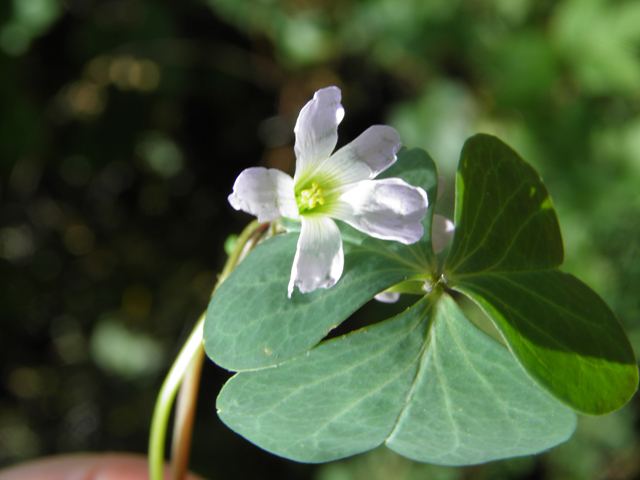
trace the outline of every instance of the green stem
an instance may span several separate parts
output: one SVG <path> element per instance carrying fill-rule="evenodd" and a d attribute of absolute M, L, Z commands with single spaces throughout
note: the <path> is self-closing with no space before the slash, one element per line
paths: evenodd
<path fill-rule="evenodd" d="M 428 291 L 425 286 L 430 286 L 429 282 L 423 279 L 411 279 L 402 282 L 393 286 L 385 291 L 391 292 L 395 292 L 407 294 L 412 294 L 425 295 Z"/>
<path fill-rule="evenodd" d="M 197 403 L 197 399 L 205 353 L 203 344 L 201 343 L 183 376 L 177 395 L 174 417 L 174 429 L 172 438 L 171 461 L 171 480 L 184 480 L 187 474 L 193 427 Z"/>
<path fill-rule="evenodd" d="M 173 402 L 184 373 L 192 359 L 199 349 L 202 342 L 205 313 L 203 313 L 199 319 L 195 327 L 171 368 L 160 390 L 154 411 L 151 427 L 149 449 L 149 474 L 151 480 L 163 480 L 164 453 L 167 426 Z"/>
<path fill-rule="evenodd" d="M 164 455 L 167 426 L 172 407 L 177 391 L 186 371 L 202 347 L 204 322 L 206 315 L 206 310 L 200 317 L 197 323 L 168 373 L 160 390 L 155 406 L 151 425 L 148 458 L 150 480 L 163 480 Z M 248 251 L 254 245 L 257 238 L 250 242 L 256 231 L 263 231 L 267 224 L 261 224 L 254 220 L 246 227 L 237 240 L 233 251 L 229 256 L 213 292 L 214 293 Z"/>

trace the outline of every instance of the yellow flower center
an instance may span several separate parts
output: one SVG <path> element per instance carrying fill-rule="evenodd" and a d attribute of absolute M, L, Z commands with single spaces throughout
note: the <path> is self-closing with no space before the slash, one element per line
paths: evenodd
<path fill-rule="evenodd" d="M 298 205 L 299 209 L 306 209 L 310 210 L 314 209 L 318 205 L 324 205 L 325 201 L 324 197 L 321 196 L 323 192 L 317 183 L 313 182 L 311 188 L 300 191 L 300 196 L 298 200 Z"/>

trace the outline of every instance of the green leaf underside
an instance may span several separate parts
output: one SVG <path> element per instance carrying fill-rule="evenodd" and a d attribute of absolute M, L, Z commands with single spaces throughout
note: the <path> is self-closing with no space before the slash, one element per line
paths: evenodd
<path fill-rule="evenodd" d="M 451 250 L 445 264 L 447 277 L 484 272 L 505 272 L 554 268 L 563 262 L 562 239 L 555 211 L 546 188 L 537 172 L 531 167 L 513 150 L 497 138 L 482 134 L 469 138 L 462 149 L 456 182 L 455 233 Z"/>
<path fill-rule="evenodd" d="M 329 331 L 341 323 L 352 313 L 378 293 L 409 278 L 426 278 L 437 269 L 437 261 L 431 246 L 431 222 L 438 187 L 435 163 L 425 151 L 417 149 L 410 150 L 402 149 L 395 164 L 381 174 L 379 178 L 399 177 L 413 185 L 420 186 L 427 192 L 430 204 L 424 221 L 425 233 L 419 242 L 408 246 L 398 242 L 374 239 L 339 221 L 345 255 L 345 267 L 341 279 L 331 289 L 302 294 L 296 289 L 291 299 L 287 299 L 287 289 L 298 239 L 298 232 L 272 238 L 252 251 L 217 291 L 210 304 L 205 323 L 204 338 L 206 351 L 212 360 L 222 367 L 235 371 L 268 367 L 302 354 L 319 342 Z M 294 229 L 299 222 L 284 220 L 285 225 Z"/>
<path fill-rule="evenodd" d="M 372 239 L 367 240 L 360 246 L 344 244 L 345 262 L 343 276 L 331 289 L 321 289 L 302 295 L 296 288 L 291 299 L 287 298 L 287 289 L 299 234 L 277 235 L 257 246 L 218 289 L 209 306 L 204 328 L 204 343 L 206 352 L 213 361 L 224 368 L 235 371 L 263 368 L 274 365 L 303 354 L 319 342 L 324 336 L 375 295 L 389 287 L 424 272 L 424 258 L 420 258 L 414 250 L 403 248 L 397 253 L 386 245 L 395 243 Z"/>
<path fill-rule="evenodd" d="M 608 413 L 621 407 L 631 398 L 638 385 L 638 369 L 632 348 L 621 325 L 603 300 L 594 292 L 573 276 L 556 270 L 529 272 L 495 275 L 480 275 L 461 278 L 454 288 L 468 296 L 479 305 L 493 321 L 524 368 L 550 393 L 579 412 L 597 415 Z"/>
<path fill-rule="evenodd" d="M 305 355 L 271 369 L 236 374 L 224 387 L 217 401 L 220 418 L 231 428 L 259 446 L 275 454 L 298 461 L 314 463 L 334 460 L 369 450 L 383 443 L 400 454 L 419 461 L 445 465 L 467 465 L 508 457 L 531 454 L 550 448 L 568 439 L 575 429 L 576 417 L 572 410 L 558 402 L 533 383 L 507 350 L 473 326 L 445 293 L 435 308 L 427 297 L 396 317 L 345 336 L 324 342 Z"/>

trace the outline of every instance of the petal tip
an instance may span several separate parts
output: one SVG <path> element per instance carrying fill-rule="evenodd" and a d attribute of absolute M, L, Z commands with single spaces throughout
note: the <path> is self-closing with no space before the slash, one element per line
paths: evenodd
<path fill-rule="evenodd" d="M 432 231 L 431 238 L 433 250 L 437 254 L 441 252 L 448 243 L 452 240 L 455 229 L 455 225 L 450 219 L 438 214 L 434 214 L 432 222 Z"/>
<path fill-rule="evenodd" d="M 340 232 L 334 221 L 329 218 L 310 219 L 302 216 L 302 226 L 297 248 L 292 267 L 288 288 L 288 297 L 290 298 L 296 286 L 301 293 L 309 293 L 319 288 L 329 289 L 334 286 L 341 277 L 344 265 L 344 256 Z"/>
<path fill-rule="evenodd" d="M 314 99 L 319 98 L 323 96 L 331 96 L 339 102 L 341 99 L 341 89 L 334 85 L 318 89 L 314 94 Z"/>
<path fill-rule="evenodd" d="M 384 291 L 374 296 L 374 299 L 382 303 L 395 303 L 399 300 L 400 296 L 400 292 L 394 292 Z"/>
<path fill-rule="evenodd" d="M 235 194 L 235 192 L 229 195 L 228 196 L 228 201 L 231 206 L 236 210 L 240 210 L 240 205 L 239 200 Z"/>

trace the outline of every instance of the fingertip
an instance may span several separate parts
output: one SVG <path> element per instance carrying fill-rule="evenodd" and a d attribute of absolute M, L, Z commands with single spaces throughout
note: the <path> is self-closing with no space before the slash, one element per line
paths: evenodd
<path fill-rule="evenodd" d="M 22 464 L 0 471 L 0 480 L 149 480 L 147 457 L 143 455 L 135 454 L 109 452 L 105 453 L 75 454 L 47 457 Z M 185 480 L 204 480 L 202 477 L 189 473 Z M 169 467 L 165 466 L 165 480 L 170 478 Z"/>

